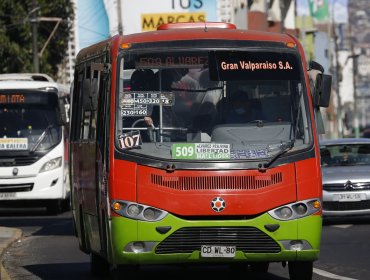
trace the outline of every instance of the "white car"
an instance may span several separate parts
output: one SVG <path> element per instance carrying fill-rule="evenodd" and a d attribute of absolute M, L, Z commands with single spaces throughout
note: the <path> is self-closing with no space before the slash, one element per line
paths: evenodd
<path fill-rule="evenodd" d="M 362 138 L 344 138 L 340 139 L 336 139 L 320 141 L 321 164 L 322 168 L 323 186 L 323 216 L 339 216 L 366 215 L 370 214 L 370 139 Z"/>

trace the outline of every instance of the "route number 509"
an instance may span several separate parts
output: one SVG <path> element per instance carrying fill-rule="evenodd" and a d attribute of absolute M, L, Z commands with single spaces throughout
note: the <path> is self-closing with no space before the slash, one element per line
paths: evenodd
<path fill-rule="evenodd" d="M 175 156 L 178 157 L 192 157 L 194 154 L 194 146 L 177 146 L 175 149 Z"/>

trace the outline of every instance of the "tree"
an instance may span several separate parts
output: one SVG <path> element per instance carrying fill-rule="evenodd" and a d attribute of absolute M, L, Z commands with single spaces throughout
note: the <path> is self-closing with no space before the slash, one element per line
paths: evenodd
<path fill-rule="evenodd" d="M 36 0 L 38 6 L 35 8 L 32 0 L 0 0 L 0 73 L 9 73 L 34 72 L 32 45 L 32 28 L 30 20 L 34 11 L 38 17 L 57 17 L 62 19 L 55 33 L 52 37 L 42 55 L 39 59 L 39 64 L 40 72 L 48 74 L 55 77 L 58 71 L 58 66 L 62 61 L 67 50 L 69 37 L 72 29 L 72 24 L 74 16 L 74 12 L 72 0 L 55 0 L 51 1 L 45 0 Z M 42 21 L 38 21 L 38 46 L 39 53 L 47 41 L 55 26 L 56 22 Z"/>

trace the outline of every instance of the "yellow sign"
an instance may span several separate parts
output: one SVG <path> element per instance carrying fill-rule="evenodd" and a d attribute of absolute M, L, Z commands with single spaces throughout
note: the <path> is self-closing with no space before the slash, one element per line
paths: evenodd
<path fill-rule="evenodd" d="M 172 13 L 162 14 L 164 13 L 158 14 L 143 14 L 141 15 L 142 31 L 151 31 L 156 30 L 159 25 L 166 23 L 190 22 L 205 22 L 206 20 L 206 14 L 203 12 L 190 12 L 188 13 Z"/>
<path fill-rule="evenodd" d="M 28 139 L 26 138 L 0 138 L 0 150 L 27 150 L 28 148 Z"/>

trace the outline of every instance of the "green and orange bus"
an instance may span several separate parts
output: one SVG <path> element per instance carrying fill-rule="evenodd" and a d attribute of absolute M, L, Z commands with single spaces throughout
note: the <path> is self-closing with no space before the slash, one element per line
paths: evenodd
<path fill-rule="evenodd" d="M 320 162 L 317 136 L 319 132 L 318 119 L 320 108 L 329 106 L 331 78 L 318 63 L 307 63 L 300 42 L 293 35 L 242 30 L 229 23 L 180 23 L 160 25 L 157 31 L 114 37 L 81 50 L 77 57 L 74 78 L 71 107 L 70 148 L 70 168 L 73 218 L 80 249 L 91 256 L 92 272 L 120 271 L 146 264 L 178 264 L 211 263 L 244 264 L 249 270 L 266 272 L 271 262 L 288 263 L 290 279 L 312 279 L 313 263 L 319 257 L 322 222 L 322 191 Z"/>

